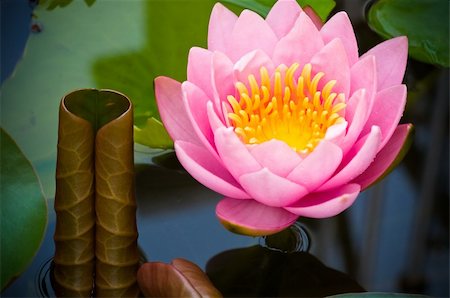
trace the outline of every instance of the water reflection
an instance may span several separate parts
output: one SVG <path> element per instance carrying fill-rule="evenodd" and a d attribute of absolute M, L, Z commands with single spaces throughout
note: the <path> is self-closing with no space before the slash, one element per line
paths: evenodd
<path fill-rule="evenodd" d="M 36 282 L 35 280 L 37 291 L 40 297 L 53 297 L 55 296 L 51 280 L 51 276 L 53 268 L 53 257 L 51 257 L 43 263 L 36 276 Z"/>

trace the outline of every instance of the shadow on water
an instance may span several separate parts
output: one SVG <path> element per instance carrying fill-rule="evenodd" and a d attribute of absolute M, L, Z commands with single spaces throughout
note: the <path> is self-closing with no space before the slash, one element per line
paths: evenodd
<path fill-rule="evenodd" d="M 297 252 L 285 253 L 259 246 L 230 250 L 220 253 L 208 261 L 206 268 L 206 273 L 213 283 L 225 297 L 322 297 L 334 294 L 365 291 L 358 283 L 345 274 L 326 266 L 318 259 L 307 252 L 301 251 Z"/>

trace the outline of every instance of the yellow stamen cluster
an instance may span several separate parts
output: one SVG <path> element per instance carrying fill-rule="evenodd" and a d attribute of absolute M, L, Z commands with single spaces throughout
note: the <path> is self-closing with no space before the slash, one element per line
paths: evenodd
<path fill-rule="evenodd" d="M 343 121 L 342 113 L 345 107 L 344 93 L 336 94 L 331 91 L 337 81 L 333 80 L 328 82 L 318 91 L 318 85 L 325 73 L 319 72 L 311 79 L 311 64 L 306 64 L 297 79 L 293 77 L 299 66 L 296 62 L 288 68 L 277 67 L 271 79 L 266 68 L 261 66 L 260 73 L 260 85 L 253 74 L 248 76 L 248 86 L 241 82 L 236 82 L 237 97 L 230 95 L 226 98 L 232 108 L 227 115 L 230 120 L 230 124 L 235 127 L 234 131 L 240 137 L 242 141 L 248 144 L 258 144 L 273 139 L 282 140 L 299 153 L 306 154 L 312 151 L 324 137 L 327 130 L 330 126 Z"/>

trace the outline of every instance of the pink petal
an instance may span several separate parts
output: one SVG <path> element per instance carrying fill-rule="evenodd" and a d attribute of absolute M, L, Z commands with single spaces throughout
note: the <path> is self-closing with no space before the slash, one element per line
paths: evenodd
<path fill-rule="evenodd" d="M 294 204 L 284 209 L 301 216 L 313 218 L 325 218 L 334 216 L 340 213 L 352 205 L 360 191 L 360 186 L 357 184 L 348 184 L 328 191 L 311 193 Z"/>
<path fill-rule="evenodd" d="M 335 171 L 341 162 L 342 158 L 342 152 L 340 148 L 331 142 L 323 141 L 296 167 L 295 167 L 287 177 L 287 179 L 304 186 L 311 192 L 328 180 Z"/>
<path fill-rule="evenodd" d="M 260 68 L 264 66 L 268 71 L 269 74 L 273 72 L 274 68 L 273 62 L 268 55 L 264 52 L 260 50 L 255 50 L 245 55 L 240 59 L 238 60 L 234 66 L 234 71 L 235 81 L 248 82 L 248 76 L 253 74 L 258 82 L 260 82 Z"/>
<path fill-rule="evenodd" d="M 197 135 L 202 142 L 205 147 L 210 151 L 212 155 L 219 159 L 215 146 L 214 141 L 214 136 L 210 126 L 208 117 L 207 112 L 207 103 L 210 101 L 203 91 L 195 85 L 187 81 L 182 84 L 183 99 L 188 116 Z"/>
<path fill-rule="evenodd" d="M 397 126 L 403 113 L 406 103 L 407 90 L 405 85 L 396 85 L 378 92 L 374 102 L 373 110 L 368 119 L 361 134 L 364 135 L 370 131 L 370 127 L 375 125 L 381 128 L 382 138 L 379 150 L 387 143 Z"/>
<path fill-rule="evenodd" d="M 227 96 L 235 94 L 234 80 L 233 69 L 233 64 L 226 55 L 220 52 L 214 52 L 212 60 L 212 78 L 211 80 L 214 98 L 215 109 L 218 116 L 223 121 L 222 105 L 222 101 L 226 101 Z"/>
<path fill-rule="evenodd" d="M 266 18 L 266 21 L 270 26 L 279 39 L 280 38 L 284 37 L 291 29 L 294 25 L 299 15 L 302 10 L 298 4 L 295 0 L 278 0 L 274 5 L 270 11 Z"/>
<path fill-rule="evenodd" d="M 365 88 L 366 92 L 370 94 L 377 92 L 377 83 L 376 62 L 375 56 L 371 55 L 367 55 L 359 60 L 352 66 L 350 71 L 351 73 L 351 95 L 357 90 Z"/>
<path fill-rule="evenodd" d="M 325 23 L 320 32 L 323 40 L 325 44 L 330 43 L 333 39 L 338 38 L 341 40 L 344 46 L 350 65 L 352 65 L 358 61 L 358 47 L 354 31 L 351 23 L 348 16 L 345 12 L 338 12 L 329 20 Z"/>
<path fill-rule="evenodd" d="M 156 99 L 160 115 L 166 129 L 173 140 L 181 140 L 199 144 L 201 143 L 194 130 L 183 104 L 183 97 L 181 87 L 181 83 L 170 78 L 160 76 L 155 79 L 155 91 Z"/>
<path fill-rule="evenodd" d="M 373 126 L 370 132 L 367 136 L 356 143 L 346 156 L 341 164 L 340 168 L 334 176 L 317 189 L 319 191 L 323 191 L 331 189 L 347 183 L 355 178 L 365 171 L 373 161 L 377 152 L 377 149 L 381 140 L 381 132 L 378 126 Z"/>
<path fill-rule="evenodd" d="M 229 55 L 232 61 L 236 61 L 245 54 L 256 49 L 260 49 L 268 55 L 272 55 L 274 47 L 278 40 L 271 28 L 259 15 L 249 10 L 244 10 L 239 17 L 232 32 L 226 53 Z"/>
<path fill-rule="evenodd" d="M 341 146 L 342 143 L 344 138 L 347 131 L 348 122 L 347 121 L 343 121 L 342 123 L 335 124 L 328 128 L 325 135 L 324 140 L 328 141 L 339 146 Z"/>
<path fill-rule="evenodd" d="M 300 15 L 291 31 L 284 37 L 280 39 L 280 40 L 275 47 L 273 55 L 273 60 L 275 65 L 283 64 L 291 66 L 294 63 L 299 63 L 301 69 L 304 65 L 304 64 L 309 63 L 311 59 L 324 45 L 318 30 L 309 17 L 302 11 Z"/>
<path fill-rule="evenodd" d="M 362 191 L 379 180 L 380 180 L 393 170 L 396 165 L 401 161 L 408 150 L 412 142 L 412 137 L 413 126 L 410 124 L 405 124 L 397 127 L 392 136 L 383 148 L 377 155 L 374 161 L 362 174 L 351 182 L 361 185 Z"/>
<path fill-rule="evenodd" d="M 209 98 L 213 98 L 213 94 L 211 85 L 212 57 L 212 52 L 202 48 L 196 47 L 192 47 L 189 52 L 187 70 L 187 80 L 191 82 L 197 86 L 204 91 Z"/>
<path fill-rule="evenodd" d="M 334 39 L 323 47 L 311 60 L 312 68 L 315 73 L 322 72 L 325 74 L 319 84 L 319 89 L 330 80 L 336 80 L 337 82 L 333 88 L 333 92 L 340 93 L 344 93 L 346 98 L 349 98 L 350 84 L 350 71 L 346 52 L 343 44 L 340 39 Z"/>
<path fill-rule="evenodd" d="M 361 132 L 367 120 L 369 111 L 368 108 L 369 103 L 367 98 L 365 89 L 360 89 L 353 94 L 348 103 L 348 107 L 346 111 L 346 118 L 350 123 L 347 133 L 344 138 L 341 148 L 342 148 L 345 155 L 348 151 L 353 145 L 361 134 Z"/>
<path fill-rule="evenodd" d="M 307 188 L 276 175 L 266 168 L 261 169 L 261 170 L 240 176 L 239 181 L 241 185 L 252 198 L 261 203 L 270 206 L 277 207 L 281 207 L 289 205 L 293 203 L 308 193 Z"/>
<path fill-rule="evenodd" d="M 341 146 L 345 136 L 345 134 L 347 131 L 348 122 L 344 120 L 344 122 L 336 124 L 335 124 L 327 129 L 324 140 L 328 141 L 339 146 Z"/>
<path fill-rule="evenodd" d="M 354 94 L 357 90 L 362 89 L 366 89 L 366 95 L 369 99 L 367 108 L 369 112 L 369 114 L 372 109 L 374 99 L 377 92 L 377 80 L 376 65 L 375 56 L 370 55 L 361 59 L 352 66 L 350 70 L 351 76 L 351 87 L 350 94 Z"/>
<path fill-rule="evenodd" d="M 317 13 L 309 6 L 307 6 L 303 8 L 305 13 L 306 13 L 311 20 L 314 24 L 318 30 L 320 30 L 324 24 L 323 23 L 321 19 Z"/>
<path fill-rule="evenodd" d="M 241 175 L 257 171 L 261 169 L 261 165 L 255 160 L 246 147 L 234 132 L 232 127 L 227 128 L 220 128 L 215 131 L 215 143 L 219 154 L 225 166 L 237 181 Z"/>
<path fill-rule="evenodd" d="M 282 177 L 286 177 L 301 161 L 301 159 L 297 153 L 289 146 L 284 142 L 274 139 L 265 142 L 254 146 L 249 149 L 250 152 L 255 159 L 264 167 L 268 168 L 273 173 Z"/>
<path fill-rule="evenodd" d="M 236 181 L 224 167 L 213 157 L 209 151 L 192 143 L 180 141 L 175 141 L 175 148 L 178 159 L 185 169 L 198 181 L 207 187 L 223 195 L 239 199 L 246 199 L 250 198 L 248 194 L 244 192 Z"/>
<path fill-rule="evenodd" d="M 282 230 L 292 225 L 297 220 L 298 216 L 287 211 L 281 208 L 267 206 L 259 203 L 254 200 L 237 200 L 229 198 L 223 198 L 218 204 L 216 208 L 216 215 L 224 226 L 231 231 L 235 233 L 251 236 L 260 236 L 273 234 Z"/>
<path fill-rule="evenodd" d="M 210 101 L 208 102 L 207 103 L 207 114 L 210 126 L 213 132 L 215 132 L 218 128 L 225 127 L 224 123 L 217 115 L 212 102 Z"/>
<path fill-rule="evenodd" d="M 379 44 L 370 50 L 365 54 L 362 57 L 369 55 L 374 55 L 376 59 L 378 84 L 377 90 L 381 90 L 392 86 L 401 84 L 405 72 L 408 52 L 408 39 L 404 36 L 396 37 Z"/>
<path fill-rule="evenodd" d="M 235 14 L 219 3 L 216 3 L 213 8 L 210 18 L 208 32 L 208 49 L 211 51 L 217 51 L 226 52 L 233 29 L 238 18 Z"/>

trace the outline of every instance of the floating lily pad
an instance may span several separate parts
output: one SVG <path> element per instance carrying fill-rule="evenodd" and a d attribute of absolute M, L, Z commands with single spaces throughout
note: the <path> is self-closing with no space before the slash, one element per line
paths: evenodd
<path fill-rule="evenodd" d="M 416 59 L 427 63 L 440 65 L 446 67 L 450 67 L 449 44 L 449 2 L 440 0 L 380 0 L 374 2 L 370 8 L 367 15 L 368 23 L 373 30 L 386 39 L 398 36 L 407 35 L 409 44 L 409 54 Z"/>
<path fill-rule="evenodd" d="M 1 193 L 0 197 L 1 203 L 0 213 L 1 225 L 1 238 L 0 245 L 1 257 L 0 262 L 1 266 L 0 283 L 1 290 L 3 290 L 6 286 L 23 272 L 31 262 L 40 245 L 43 238 L 47 220 L 47 208 L 45 199 L 42 194 L 39 182 L 30 163 L 25 157 L 11 137 L 2 129 L 0 129 L 1 149 Z"/>

